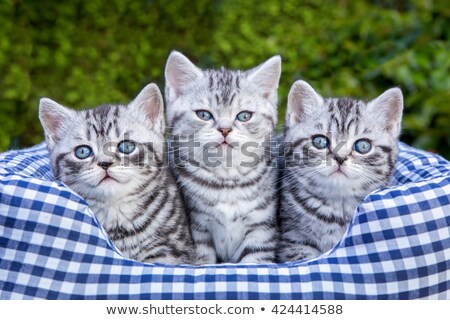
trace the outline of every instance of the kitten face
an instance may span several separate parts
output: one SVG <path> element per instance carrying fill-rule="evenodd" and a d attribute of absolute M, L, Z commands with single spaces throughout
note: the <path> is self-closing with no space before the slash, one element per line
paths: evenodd
<path fill-rule="evenodd" d="M 242 147 L 247 151 L 262 154 L 263 150 L 261 145 L 273 131 L 277 120 L 276 93 L 281 70 L 280 57 L 274 57 L 255 69 L 244 72 L 223 69 L 201 71 L 185 57 L 177 52 L 173 52 L 169 57 L 166 68 L 166 99 L 168 103 L 167 114 L 171 135 L 177 137 L 186 137 L 192 134 L 198 146 L 197 151 L 193 153 L 196 160 L 205 165 L 205 152 L 221 157 L 231 151 L 233 164 L 239 165 L 245 157 Z"/>
<path fill-rule="evenodd" d="M 48 145 L 51 153 L 51 160 L 54 173 L 56 178 L 61 180 L 86 199 L 120 198 L 131 190 L 144 183 L 150 174 L 158 169 L 157 161 L 162 161 L 163 153 L 163 131 L 164 133 L 162 98 L 156 85 L 151 84 L 142 90 L 138 97 L 127 106 L 117 105 L 105 105 L 92 110 L 76 111 L 66 108 L 47 98 L 41 99 L 40 106 L 40 118 L 44 128 Z"/>
<path fill-rule="evenodd" d="M 296 172 L 313 183 L 321 186 L 324 194 L 333 195 L 343 195 L 360 190 L 367 193 L 389 183 L 397 156 L 397 141 L 400 131 L 400 126 L 403 103 L 402 95 L 400 89 L 390 89 L 374 100 L 367 103 L 347 98 L 334 98 L 324 99 L 313 90 L 306 82 L 299 81 L 294 84 L 289 95 L 286 122 L 286 134 L 285 141 L 292 141 L 293 148 L 292 153 L 298 160 L 293 162 Z"/>

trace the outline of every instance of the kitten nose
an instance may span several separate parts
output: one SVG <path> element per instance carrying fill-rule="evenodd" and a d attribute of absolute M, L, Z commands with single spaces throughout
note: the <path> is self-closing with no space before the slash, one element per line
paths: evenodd
<path fill-rule="evenodd" d="M 333 154 L 333 159 L 334 159 L 339 163 L 337 164 L 342 165 L 348 158 L 349 157 L 345 156 L 342 157 L 337 154 Z"/>
<path fill-rule="evenodd" d="M 219 128 L 218 130 L 222 132 L 223 136 L 226 137 L 231 130 L 232 132 L 232 129 L 230 128 Z"/>
<path fill-rule="evenodd" d="M 98 162 L 98 166 L 99 166 L 105 170 L 106 170 L 114 163 L 112 162 L 102 161 L 104 162 Z"/>

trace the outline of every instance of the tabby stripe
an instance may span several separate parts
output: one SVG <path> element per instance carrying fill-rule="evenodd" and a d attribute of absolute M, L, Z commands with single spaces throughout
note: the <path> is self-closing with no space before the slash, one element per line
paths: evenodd
<path fill-rule="evenodd" d="M 60 163 L 67 155 L 71 154 L 71 152 L 65 152 L 67 153 L 62 153 L 57 156 L 55 160 L 55 178 L 59 179 L 60 178 L 61 170 L 62 169 Z"/>
<path fill-rule="evenodd" d="M 150 253 L 144 257 L 143 262 L 149 261 L 152 262 L 152 261 L 166 257 L 167 255 L 164 251 L 160 250 L 159 252 L 155 253 Z M 158 248 L 160 248 L 159 246 Z"/>
<path fill-rule="evenodd" d="M 334 104 L 333 100 L 331 100 L 328 107 L 328 113 L 332 113 L 333 112 L 335 107 L 334 108 Z M 327 100 L 328 102 L 328 99 Z"/>
<path fill-rule="evenodd" d="M 211 236 L 206 239 L 199 239 L 195 240 L 195 244 L 198 245 L 204 245 L 210 247 L 214 247 Z M 208 232 L 201 232 L 206 234 L 210 235 L 210 233 Z"/>
<path fill-rule="evenodd" d="M 144 143 L 144 145 L 150 153 L 154 156 L 156 163 L 157 167 L 161 167 L 163 165 L 163 161 L 162 160 L 154 150 L 152 141 L 148 143 Z"/>
<path fill-rule="evenodd" d="M 217 205 L 217 201 L 211 199 L 206 197 L 201 194 L 197 194 L 195 195 L 199 202 L 201 202 L 203 206 L 214 207 Z M 194 208 L 196 207 L 191 207 Z"/>
<path fill-rule="evenodd" d="M 92 125 L 88 122 L 86 129 L 86 136 L 89 142 L 90 140 L 91 142 L 91 132 L 90 125 Z"/>
<path fill-rule="evenodd" d="M 389 153 L 388 154 L 388 164 L 389 170 L 388 172 L 392 173 L 394 171 L 395 161 L 393 158 L 393 156 L 391 152 Z"/>
<path fill-rule="evenodd" d="M 173 257 L 178 258 L 179 258 L 185 254 L 186 253 L 182 251 L 175 247 L 171 247 L 170 252 Z"/>
<path fill-rule="evenodd" d="M 339 129 L 339 120 L 336 118 L 334 118 L 335 126 L 336 124 L 336 129 L 340 130 Z"/>
<path fill-rule="evenodd" d="M 250 211 L 257 210 L 264 210 L 268 208 L 275 200 L 273 197 L 266 197 L 264 200 L 264 201 L 258 203 L 256 207 L 255 207 Z"/>
<path fill-rule="evenodd" d="M 305 254 L 303 253 L 297 252 L 293 252 L 286 255 L 286 259 L 284 260 L 291 261 L 301 261 L 306 259 L 307 258 Z"/>
<path fill-rule="evenodd" d="M 356 121 L 359 122 L 360 114 L 361 116 L 361 111 L 359 107 L 355 108 L 354 109 L 356 113 Z"/>
<path fill-rule="evenodd" d="M 154 172 L 149 171 L 148 174 L 152 173 L 152 175 L 147 178 L 146 182 L 141 185 L 138 187 L 132 192 L 127 195 L 131 196 L 134 196 L 139 195 L 149 188 L 153 189 L 155 187 L 154 186 L 151 182 L 156 179 L 156 177 L 161 175 L 163 171 L 161 170 L 154 170 Z M 160 184 L 164 184 L 165 179 L 162 176 L 162 183 Z"/>
<path fill-rule="evenodd" d="M 163 199 L 159 202 L 156 208 L 152 210 L 153 214 L 152 212 L 151 217 L 153 217 L 157 215 L 162 208 L 166 205 L 170 205 L 172 203 L 168 203 L 167 201 L 169 197 L 169 192 L 166 190 L 164 190 L 157 195 L 157 197 L 162 194 L 163 195 Z M 150 201 L 150 199 L 147 199 L 146 203 L 143 205 L 147 205 L 143 208 L 147 209 L 156 199 L 151 199 L 154 201 Z"/>
<path fill-rule="evenodd" d="M 345 124 L 347 121 L 348 114 L 345 112 L 343 113 L 342 111 L 344 110 L 340 110 L 341 117 L 340 122 L 341 120 L 340 132 L 344 134 L 346 133 L 345 128 Z M 339 122 L 336 118 L 337 125 Z M 339 129 L 339 124 L 338 126 Z"/>
<path fill-rule="evenodd" d="M 144 149 L 143 151 L 142 148 L 138 148 L 138 152 L 136 155 L 130 156 L 128 158 L 130 162 L 136 166 L 141 166 L 145 164 L 146 157 L 146 153 Z M 119 160 L 120 158 L 120 154 L 117 154 L 118 158 Z"/>
<path fill-rule="evenodd" d="M 184 115 L 184 113 L 180 113 L 182 112 L 175 114 L 170 124 L 170 128 L 174 128 L 178 123 L 179 122 L 183 119 Z"/>
<path fill-rule="evenodd" d="M 108 137 L 112 128 L 112 124 L 113 123 L 109 122 L 107 129 L 105 133 Z"/>
<path fill-rule="evenodd" d="M 99 137 L 99 131 L 96 127 L 95 124 L 92 124 L 92 127 L 95 132 L 97 137 Z"/>
<path fill-rule="evenodd" d="M 166 223 L 162 228 L 158 228 L 156 231 L 156 237 L 163 239 L 167 239 L 167 235 L 171 235 L 175 234 L 180 231 L 179 230 L 179 226 L 178 221 L 173 221 L 174 216 L 175 216 L 175 211 L 172 207 L 172 210 L 170 211 L 166 221 Z M 175 218 L 179 218 L 177 217 L 175 217 Z"/>
<path fill-rule="evenodd" d="M 319 247 L 316 242 L 315 242 L 310 239 L 306 240 L 303 240 L 301 243 L 302 245 L 310 247 L 316 249 L 318 251 L 322 251 L 319 248 Z"/>
<path fill-rule="evenodd" d="M 291 245 L 297 246 L 300 245 L 308 246 L 317 250 L 320 251 L 319 247 L 317 243 L 310 239 L 306 240 L 297 241 L 290 239 L 283 239 L 282 242 L 287 243 Z"/>
<path fill-rule="evenodd" d="M 306 201 L 312 198 L 315 199 L 323 205 L 328 205 L 328 202 L 326 197 L 320 196 L 320 195 L 309 191 L 309 189 L 304 186 L 298 179 L 300 177 L 296 176 L 295 177 L 297 183 L 293 184 L 292 182 L 290 189 L 289 189 L 292 193 L 297 194 L 299 195 L 303 193 L 307 193 L 308 196 L 302 196 L 302 198 Z M 300 185 L 303 187 L 301 191 L 298 187 Z"/>
<path fill-rule="evenodd" d="M 292 144 L 292 149 L 294 149 L 298 147 L 298 146 L 302 144 L 306 141 L 310 139 L 308 138 L 302 138 L 295 140 Z"/>
<path fill-rule="evenodd" d="M 84 164 L 80 162 L 76 161 L 68 160 L 70 159 L 65 159 L 64 162 L 64 167 L 69 169 L 69 173 L 71 174 L 75 174 L 77 173 L 83 168 Z"/>
<path fill-rule="evenodd" d="M 206 187 L 217 190 L 221 189 L 240 188 L 245 188 L 250 187 L 260 182 L 264 175 L 267 170 L 267 167 L 264 167 L 264 171 L 257 176 L 257 177 L 244 182 L 236 182 L 233 184 L 229 183 L 225 183 L 213 182 L 209 180 L 202 178 L 198 176 L 194 176 L 184 168 L 176 167 L 175 169 L 178 174 L 186 178 L 192 182 L 201 186 Z"/>
<path fill-rule="evenodd" d="M 139 227 L 133 225 L 134 229 L 130 230 L 123 227 L 122 226 L 107 230 L 111 237 L 113 241 L 121 239 L 128 237 L 134 236 L 143 232 L 149 227 L 154 220 L 154 217 L 159 214 L 162 207 L 167 204 L 168 193 L 166 191 L 163 197 L 155 210 L 152 210 L 152 213 L 148 215 L 146 219 L 141 223 Z"/>
<path fill-rule="evenodd" d="M 244 235 L 244 237 L 246 237 L 253 232 L 264 228 L 271 229 L 275 228 L 276 224 L 275 223 L 275 219 L 272 217 L 271 217 L 266 220 L 261 222 L 254 223 L 247 226 L 246 225 L 247 229 Z"/>
<path fill-rule="evenodd" d="M 384 152 L 386 153 L 390 153 L 392 152 L 392 148 L 391 147 L 379 145 L 378 147 Z"/>
<path fill-rule="evenodd" d="M 356 120 L 352 119 L 351 119 L 347 125 L 346 132 L 349 133 L 350 129 L 350 127 L 354 122 Z"/>
<path fill-rule="evenodd" d="M 211 89 L 209 90 L 213 89 L 214 80 L 213 79 L 213 75 L 214 74 L 210 73 L 209 78 L 209 82 L 208 89 Z"/>
<path fill-rule="evenodd" d="M 218 216 L 217 215 L 217 214 L 203 210 L 197 206 L 196 205 L 194 210 L 192 210 L 191 214 L 195 216 L 197 221 L 200 215 L 205 216 L 209 218 L 211 218 L 218 224 L 222 227 L 225 227 L 224 223 L 221 221 L 220 221 Z"/>
<path fill-rule="evenodd" d="M 228 104 L 231 105 L 232 104 L 234 99 L 236 95 L 236 93 L 232 93 L 234 94 L 232 95 Z"/>
<path fill-rule="evenodd" d="M 315 208 L 310 207 L 307 203 L 306 199 L 302 198 L 297 194 L 292 194 L 294 193 L 290 192 L 296 202 L 304 209 L 305 209 L 305 212 L 311 216 L 315 217 L 316 219 L 320 220 L 329 224 L 338 224 L 343 227 L 347 225 L 347 221 L 343 218 L 334 216 L 334 215 L 330 216 L 324 215 L 318 212 L 319 207 Z"/>
<path fill-rule="evenodd" d="M 242 261 L 243 258 L 249 255 L 259 253 L 263 253 L 274 254 L 275 247 L 256 247 L 258 248 L 252 247 L 246 247 L 242 252 L 236 262 L 238 262 Z"/>
<path fill-rule="evenodd" d="M 163 188 L 163 184 L 158 184 L 160 185 L 157 185 L 147 197 L 148 198 L 144 198 L 144 202 L 139 206 L 144 210 L 146 210 L 161 194 L 161 189 Z"/>
<path fill-rule="evenodd" d="M 364 161 L 368 163 L 371 163 L 376 162 L 382 158 L 381 154 L 377 153 L 376 153 L 369 155 L 364 158 Z"/>
<path fill-rule="evenodd" d="M 375 174 L 379 175 L 383 175 L 383 171 L 380 169 L 375 169 Z"/>
<path fill-rule="evenodd" d="M 120 136 L 120 130 L 117 123 L 117 119 L 114 119 L 113 121 L 113 125 L 115 129 L 116 138 L 119 138 Z"/>
<path fill-rule="evenodd" d="M 355 127 L 355 135 L 358 135 L 359 133 L 359 121 L 357 118 L 356 122 L 357 120 Z"/>

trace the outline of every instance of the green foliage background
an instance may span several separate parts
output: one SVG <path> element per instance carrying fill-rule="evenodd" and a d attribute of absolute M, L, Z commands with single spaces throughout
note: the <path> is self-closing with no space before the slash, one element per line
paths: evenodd
<path fill-rule="evenodd" d="M 291 0 L 278 1 L 242 0 L 201 1 L 175 0 L 133 1 L 113 0 L 67 1 L 1 0 L 0 5 L 0 150 L 29 146 L 44 139 L 37 114 L 39 97 L 46 96 L 72 108 L 83 108 L 109 102 L 128 103 L 146 83 L 155 82 L 164 90 L 163 73 L 166 59 L 173 48 L 181 51 L 202 67 L 251 68 L 277 53 L 283 57 L 283 72 L 279 91 L 280 103 L 280 121 L 284 118 L 286 99 L 290 87 L 295 80 L 301 78 L 307 80 L 324 96 L 340 95 L 371 99 L 390 87 L 399 86 L 405 95 L 404 125 L 402 140 L 415 146 L 440 153 L 450 159 L 450 7 L 446 0 L 367 1 Z"/>

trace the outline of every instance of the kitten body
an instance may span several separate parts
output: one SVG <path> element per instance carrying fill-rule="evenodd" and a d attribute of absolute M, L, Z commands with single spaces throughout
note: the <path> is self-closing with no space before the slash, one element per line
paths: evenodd
<path fill-rule="evenodd" d="M 271 158 L 265 151 L 264 142 L 270 140 L 273 134 L 277 119 L 277 90 L 281 69 L 281 60 L 277 55 L 258 67 L 249 71 L 215 70 L 201 70 L 194 65 L 184 56 L 177 52 L 172 52 L 166 64 L 166 88 L 167 116 L 172 146 L 169 163 L 178 181 L 188 209 L 193 237 L 196 246 L 199 263 L 238 262 L 262 263 L 274 261 L 277 237 L 276 220 L 276 195 L 274 186 L 277 173 L 271 165 Z"/>
<path fill-rule="evenodd" d="M 290 90 L 285 124 L 284 141 L 286 153 L 280 160 L 281 167 L 280 174 L 281 182 L 279 216 L 281 238 L 277 255 L 280 262 L 311 259 L 333 248 L 341 239 L 353 217 L 358 204 L 372 191 L 390 184 L 398 152 L 398 137 L 400 133 L 403 99 L 401 91 L 396 88 L 388 90 L 377 98 L 367 103 L 349 98 L 322 98 L 310 85 L 303 81 L 297 81 Z"/>
<path fill-rule="evenodd" d="M 55 178 L 62 181 L 86 200 L 113 242 L 126 257 L 144 262 L 179 263 L 190 263 L 194 252 L 186 215 L 181 198 L 174 179 L 165 163 L 164 125 L 162 96 L 157 86 L 152 83 L 143 89 L 136 99 L 126 106 L 120 105 L 104 105 L 91 110 L 76 111 L 66 108 L 47 98 L 40 99 L 40 119 L 45 132 Z"/>

